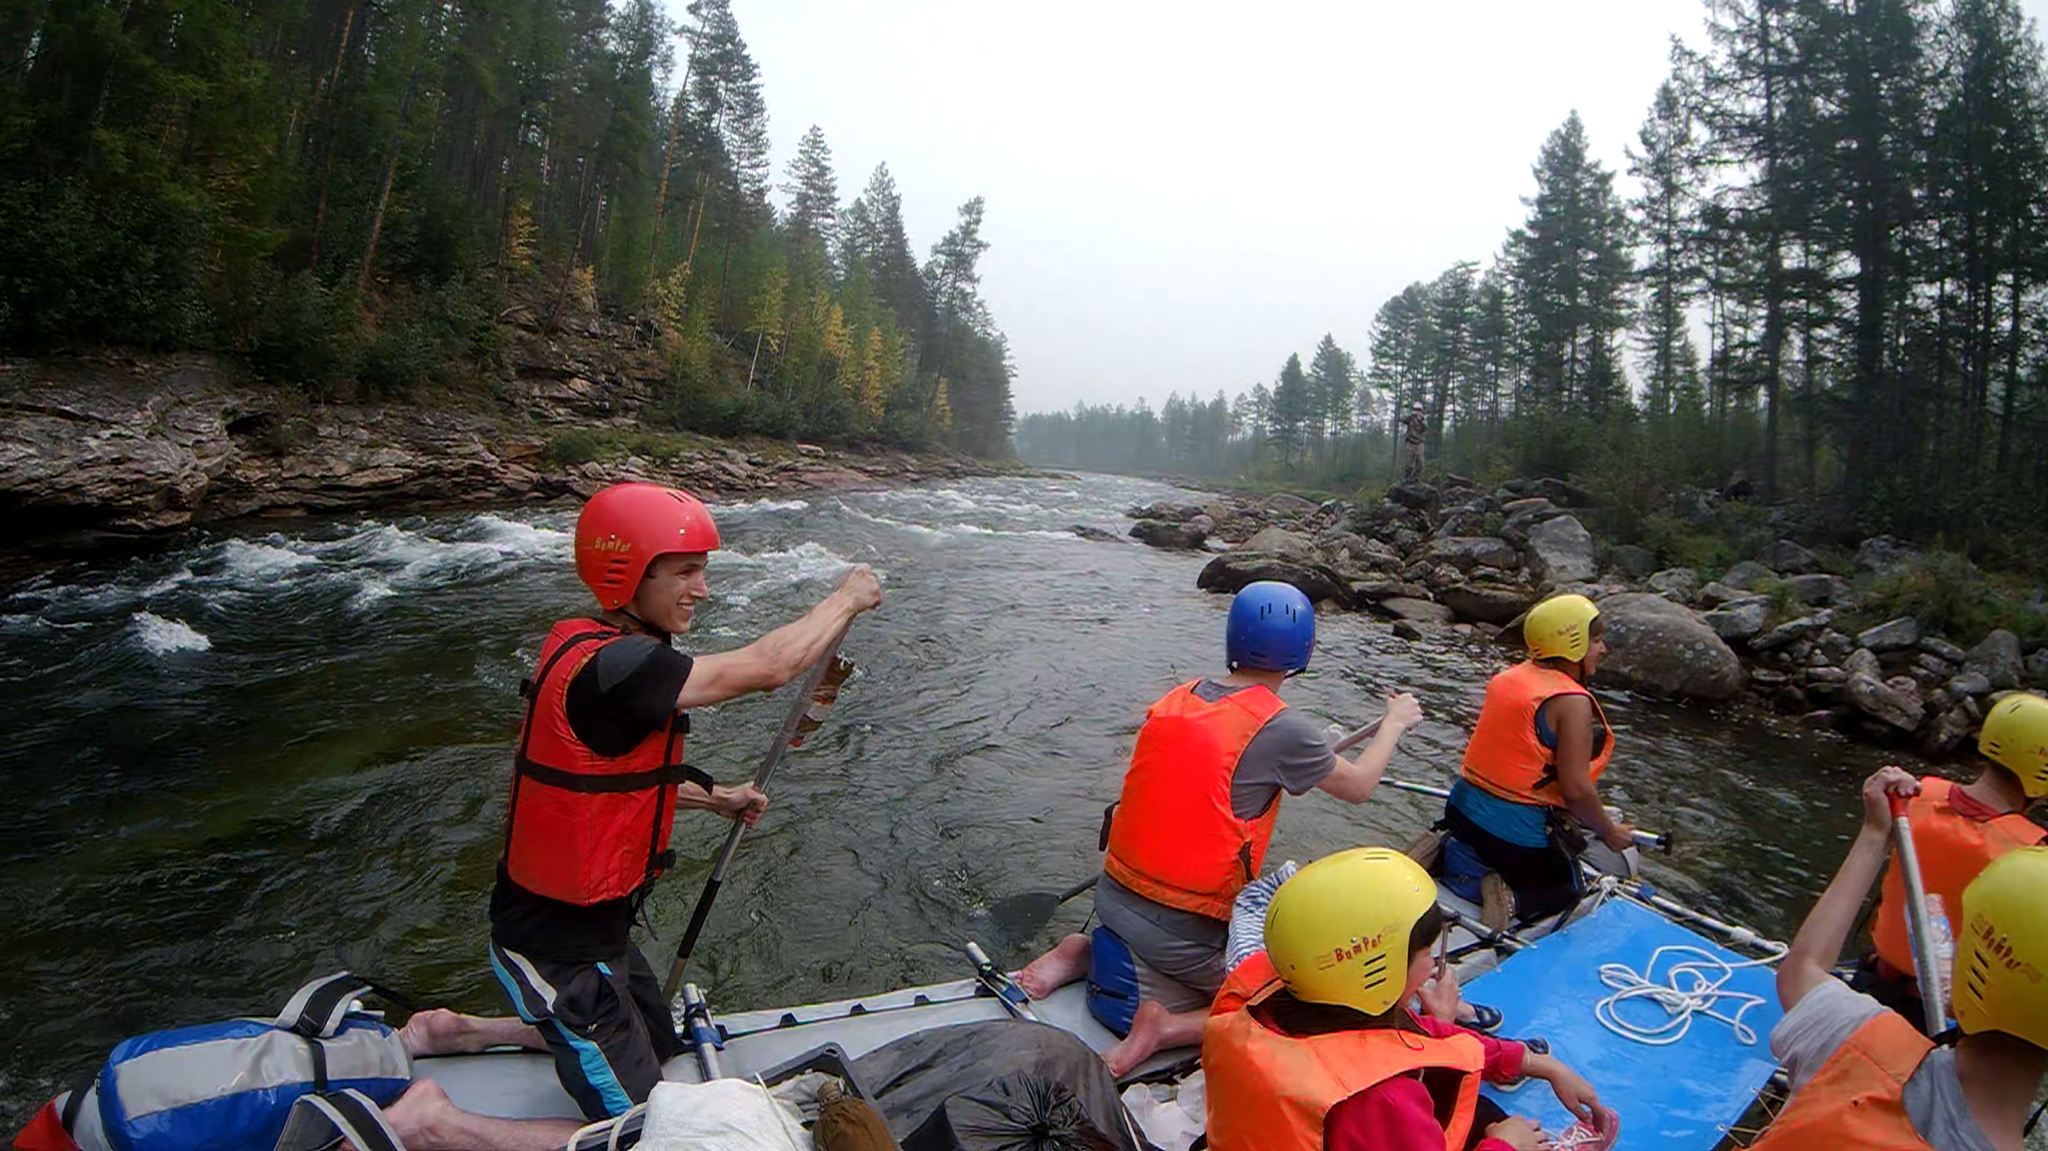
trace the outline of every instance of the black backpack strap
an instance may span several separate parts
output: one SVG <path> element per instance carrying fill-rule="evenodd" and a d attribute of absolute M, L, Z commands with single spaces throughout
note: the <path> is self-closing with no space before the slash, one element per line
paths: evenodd
<path fill-rule="evenodd" d="M 542 784 L 571 792 L 585 794 L 609 794 L 648 790 L 672 784 L 691 783 L 700 786 L 708 793 L 715 784 L 713 777 L 693 765 L 683 764 L 637 772 L 609 774 L 591 774 L 571 772 L 546 766 L 521 757 L 517 764 L 519 774 Z"/>
<path fill-rule="evenodd" d="M 337 1032 L 356 998 L 371 991 L 367 983 L 344 971 L 305 984 L 294 994 L 274 1021 L 275 1026 L 310 1039 L 332 1036 Z"/>
<path fill-rule="evenodd" d="M 273 1151 L 320 1151 L 335 1144 L 338 1139 L 345 1139 L 359 1151 L 406 1151 L 376 1104 L 358 1090 L 350 1088 L 338 1091 L 305 1094 L 294 1103 Z"/>
<path fill-rule="evenodd" d="M 95 1091 L 100 1074 L 99 1068 L 78 1077 L 71 1085 L 59 1114 L 60 1123 L 67 1135 L 76 1135 L 76 1122 L 87 1096 Z"/>

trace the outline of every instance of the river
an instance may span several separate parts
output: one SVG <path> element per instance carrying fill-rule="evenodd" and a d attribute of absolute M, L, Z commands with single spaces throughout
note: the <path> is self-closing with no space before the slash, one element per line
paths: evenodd
<path fill-rule="evenodd" d="M 281 529 L 193 535 L 162 553 L 47 572 L 0 593 L 0 772 L 9 792 L 0 828 L 0 1127 L 6 1130 L 125 1035 L 176 1024 L 271 1011 L 305 978 L 345 966 L 436 1002 L 502 1012 L 484 957 L 486 901 L 501 833 L 518 685 L 552 620 L 589 609 L 569 562 L 573 509 L 549 507 L 378 519 L 295 521 Z M 971 934 L 1020 963 L 1087 914 L 1079 899 L 1035 940 L 994 940 L 984 909 L 1006 893 L 1068 885 L 1096 867 L 1095 836 L 1147 704 L 1179 680 L 1219 670 L 1226 599 L 1194 590 L 1203 556 L 1077 539 L 1068 524 L 1128 528 L 1122 509 L 1175 492 L 1140 480 L 994 479 L 722 507 L 713 591 L 687 647 L 733 647 L 792 617 L 831 588 L 850 561 L 880 570 L 888 599 L 846 641 L 860 668 L 825 730 L 783 766 L 768 816 L 743 845 L 692 969 L 720 1008 L 819 1000 L 966 974 L 956 947 Z M 1621 743 L 1606 791 L 1646 826 L 1678 830 L 1679 853 L 1650 863 L 1655 879 L 1712 912 L 1785 938 L 1834 867 L 1857 820 L 1853 788 L 1879 754 L 1747 713 L 1684 707 L 1605 694 Z M 1406 643 L 1369 618 L 1332 613 L 1322 618 L 1315 667 L 1285 690 L 1289 702 L 1351 725 L 1377 714 L 1384 692 L 1413 689 L 1429 717 L 1404 743 L 1394 770 L 1408 779 L 1448 781 L 1497 656 L 1465 643 Z M 1346 845 L 1407 842 L 1433 816 L 1430 800 L 1385 790 L 1357 809 L 1318 794 L 1287 802 L 1272 857 L 1305 860 Z M 690 758 L 725 780 L 748 775 L 785 709 L 785 700 L 754 698 L 697 715 Z M 676 831 L 682 863 L 650 900 L 658 969 L 680 933 L 724 825 L 713 816 L 685 814 Z"/>

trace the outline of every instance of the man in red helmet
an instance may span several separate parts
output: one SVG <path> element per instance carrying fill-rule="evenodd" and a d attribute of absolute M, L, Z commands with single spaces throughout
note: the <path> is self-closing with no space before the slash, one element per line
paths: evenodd
<path fill-rule="evenodd" d="M 881 604 L 879 581 L 862 565 L 805 616 L 736 651 L 691 656 L 670 646 L 709 594 L 706 561 L 721 541 L 705 505 L 684 492 L 654 484 L 629 482 L 598 491 L 579 516 L 574 545 L 578 574 L 595 594 L 603 614 L 556 623 L 541 649 L 536 672 L 521 688 L 529 701 L 518 747 L 506 842 L 490 906 L 492 966 L 517 1008 L 551 1049 L 563 1086 L 592 1120 L 616 1115 L 647 1098 L 665 1061 L 683 1050 L 655 975 L 628 935 L 651 882 L 674 861 L 667 841 L 678 808 L 709 810 L 753 823 L 768 801 L 752 784 L 722 785 L 682 761 L 689 709 L 783 686 L 821 658 L 831 639 L 856 616 Z"/>

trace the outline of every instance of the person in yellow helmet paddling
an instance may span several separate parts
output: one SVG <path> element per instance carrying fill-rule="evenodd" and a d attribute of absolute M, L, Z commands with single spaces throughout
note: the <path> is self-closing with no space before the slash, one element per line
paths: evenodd
<path fill-rule="evenodd" d="M 2048 699 L 2028 693 L 2013 693 L 1995 703 L 1985 718 L 1977 747 L 1987 762 L 1970 782 L 1958 784 L 1936 776 L 1923 777 L 1907 812 L 1922 870 L 1930 912 L 1954 934 L 1960 899 L 1966 886 L 1994 860 L 2016 849 L 2043 844 L 2048 832 L 2026 817 L 2028 807 L 2048 794 Z M 1920 992 L 1914 973 L 1901 866 L 1895 857 L 1886 871 L 1872 929 L 1873 950 L 1865 956 L 1851 985 L 1916 1023 L 1925 1023 Z"/>
<path fill-rule="evenodd" d="M 1864 782 L 1862 827 L 1843 863 L 1778 966 L 1777 989 L 1786 1013 L 1771 1034 L 1771 1048 L 1790 1075 L 1792 1098 L 1751 1151 L 1926 1151 L 2021 1151 L 2034 1104 L 2048 1068 L 2048 847 L 2023 848 L 2001 855 L 1967 886 L 1960 897 L 1952 998 L 1956 1030 L 1953 1047 L 1927 1039 L 1909 1020 L 1836 979 L 1832 973 L 1864 899 L 1885 863 L 1891 831 L 1889 795 L 1914 796 L 1921 784 L 1896 767 L 1885 767 Z"/>
<path fill-rule="evenodd" d="M 1546 1080 L 1567 1109 L 1588 1124 L 1611 1133 L 1615 1122 L 1590 1084 L 1551 1055 L 1444 1022 L 1454 1005 L 1433 1001 L 1439 990 L 1455 1001 L 1456 980 L 1442 979 L 1431 951 L 1445 926 L 1434 883 L 1420 865 L 1401 853 L 1380 847 L 1339 852 L 1302 868 L 1274 891 L 1263 922 L 1263 947 L 1233 967 L 1206 1021 L 1202 1051 L 1207 1097 L 1207 1139 L 1211 1151 L 1464 1151 L 1525 1151 L 1550 1145 L 1539 1123 L 1512 1116 L 1478 1094 L 1480 1082 L 1505 1083 L 1524 1076 Z M 1418 1016 L 1408 1005 L 1421 995 L 1430 1014 Z M 1247 902 L 1240 900 L 1232 934 L 1241 928 Z"/>
<path fill-rule="evenodd" d="M 1530 658 L 1493 676 L 1463 759 L 1461 780 L 1451 789 L 1442 826 L 1449 834 L 1443 846 L 1442 872 L 1447 888 L 1482 905 L 1490 927 L 1564 911 L 1576 901 L 1581 887 L 1578 860 L 1582 854 L 1604 870 L 1627 874 L 1635 829 L 1609 815 L 1596 787 L 1614 751 L 1613 733 L 1601 708 L 1586 686 L 1608 650 L 1597 605 L 1582 595 L 1567 594 L 1549 598 L 1528 611 L 1522 630 Z"/>

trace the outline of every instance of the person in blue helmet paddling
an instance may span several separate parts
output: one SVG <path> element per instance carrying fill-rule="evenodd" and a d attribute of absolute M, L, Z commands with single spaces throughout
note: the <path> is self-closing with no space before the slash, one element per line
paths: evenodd
<path fill-rule="evenodd" d="M 1402 735 L 1422 721 L 1421 707 L 1410 693 L 1388 697 L 1384 720 L 1374 739 L 1353 759 L 1336 756 L 1315 717 L 1288 709 L 1279 694 L 1286 680 L 1308 668 L 1316 637 L 1312 604 L 1301 591 L 1283 582 L 1261 581 L 1242 588 L 1231 605 L 1226 632 L 1226 676 L 1182 683 L 1149 708 L 1108 827 L 1104 869 L 1095 891 L 1096 930 L 1069 936 L 1018 974 L 1018 983 L 1036 999 L 1086 975 L 1091 1013 L 1123 1040 L 1103 1055 L 1112 1073 L 1122 1075 L 1161 1049 L 1199 1043 L 1209 1006 L 1224 977 L 1223 961 L 1232 900 L 1245 884 L 1258 876 L 1284 793 L 1299 795 L 1318 789 L 1351 804 L 1363 803 L 1376 788 Z"/>

